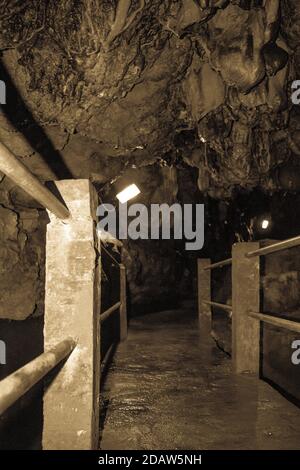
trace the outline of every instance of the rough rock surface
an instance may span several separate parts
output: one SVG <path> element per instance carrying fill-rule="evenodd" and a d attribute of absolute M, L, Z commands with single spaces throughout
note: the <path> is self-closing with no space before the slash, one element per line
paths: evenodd
<path fill-rule="evenodd" d="M 147 186 L 156 187 L 158 203 L 190 198 L 191 183 L 180 182 L 180 173 L 188 165 L 198 173 L 198 187 L 202 194 L 218 199 L 231 198 L 237 187 L 249 190 L 258 186 L 269 193 L 280 187 L 289 191 L 299 189 L 300 111 L 290 102 L 291 84 L 300 70 L 300 3 L 296 0 L 97 0 L 80 0 L 18 1 L 0 0 L 0 49 L 1 53 L 0 76 L 7 88 L 7 103 L 0 114 L 0 138 L 42 181 L 64 178 L 89 178 L 105 191 L 129 169 L 136 168 L 142 171 L 152 165 L 153 171 L 148 173 Z M 14 231 L 13 239 L 18 245 L 20 213 L 17 206 L 24 198 L 17 188 L 9 191 L 10 205 L 6 205 L 7 191 L 0 181 L 0 190 L 4 198 L 3 208 L 12 209 L 12 214 L 3 211 L 3 220 L 9 220 L 7 230 Z M 16 257 L 25 256 L 26 249 L 18 247 L 16 255 L 6 242 L 0 257 L 2 265 L 8 257 L 12 266 Z M 27 293 L 37 283 L 39 265 L 23 276 Z M 174 283 L 174 269 L 167 273 L 162 261 L 155 269 L 161 280 L 170 279 L 167 291 Z M 147 252 L 136 245 L 130 256 L 139 258 L 139 263 L 145 264 Z M 21 316 L 34 311 L 36 302 L 28 297 Z M 36 204 L 26 198 L 26 211 L 37 209 Z M 132 271 L 132 287 L 138 289 L 137 275 Z M 177 174 L 170 183 L 166 168 Z M 1 245 L 7 236 L 2 229 Z M 24 246 L 29 247 L 31 234 Z M 10 267 L 13 276 L 19 273 Z M 159 252 L 153 256 L 153 265 Z"/>
<path fill-rule="evenodd" d="M 43 313 L 44 289 L 45 229 L 46 217 L 45 212 L 28 207 L 23 200 L 21 204 L 18 199 L 20 192 L 7 181 L 1 183 L 0 200 L 0 319 L 8 319 L 23 320 L 32 315 L 36 316 Z"/>
<path fill-rule="evenodd" d="M 60 152 L 66 165 L 74 176 L 91 176 L 100 183 L 114 177 L 125 164 L 134 160 L 138 165 L 164 159 L 171 153 L 171 164 L 176 164 L 176 159 L 183 158 L 199 169 L 201 189 L 217 196 L 229 196 L 235 184 L 249 188 L 259 184 L 267 189 L 276 187 L 271 171 L 278 165 L 289 162 L 298 148 L 294 128 L 300 121 L 290 122 L 288 118 L 291 107 L 289 87 L 299 68 L 299 3 L 295 0 L 227 0 L 211 1 L 189 0 L 185 1 L 163 0 L 107 0 L 100 2 L 93 0 L 10 2 L 2 0 L 1 9 L 6 13 L 1 17 L 0 49 L 2 53 L 2 75 L 12 79 L 31 114 L 32 122 L 25 122 L 21 112 L 15 119 L 20 132 L 26 125 L 29 135 L 36 131 L 34 122 L 43 128 L 56 149 Z M 20 142 L 20 135 L 1 122 L 0 133 L 6 132 L 9 146 L 22 157 L 26 156 L 28 165 L 45 179 L 53 177 L 49 168 L 50 153 L 43 169 L 38 154 L 46 152 L 42 145 L 31 150 Z M 191 148 L 182 148 L 176 144 L 176 138 L 183 130 L 196 130 L 198 136 Z M 199 156 L 196 162 L 192 156 L 196 149 Z"/>

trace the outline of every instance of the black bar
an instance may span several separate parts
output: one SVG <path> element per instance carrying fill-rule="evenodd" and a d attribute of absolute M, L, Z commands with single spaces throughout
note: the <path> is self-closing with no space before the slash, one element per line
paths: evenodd
<path fill-rule="evenodd" d="M 228 464 L 240 468 L 242 464 L 250 463 L 252 469 L 255 465 L 262 464 L 269 465 L 273 463 L 287 466 L 288 464 L 295 465 L 300 456 L 300 451 L 203 451 L 199 450 L 187 451 L 181 450 L 171 451 L 158 450 L 160 451 L 109 451 L 103 450 L 99 451 L 5 451 L 5 457 L 9 462 L 10 466 L 13 464 L 22 465 L 30 463 L 30 465 L 38 467 L 47 464 L 51 466 L 60 464 L 80 468 L 98 468 L 112 466 L 116 466 L 120 468 L 141 468 L 141 465 L 148 466 L 159 465 L 163 466 L 170 465 L 174 467 L 180 465 L 202 466 L 212 468 L 213 465 L 224 465 Z"/>

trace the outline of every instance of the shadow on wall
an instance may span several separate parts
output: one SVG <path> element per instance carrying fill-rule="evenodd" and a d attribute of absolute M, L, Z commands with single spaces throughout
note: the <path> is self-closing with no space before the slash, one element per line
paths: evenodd
<path fill-rule="evenodd" d="M 0 107 L 2 112 L 18 132 L 21 132 L 34 151 L 39 153 L 39 149 L 43 144 L 43 153 L 41 156 L 45 162 L 56 176 L 59 179 L 71 179 L 73 176 L 63 159 L 59 151 L 55 148 L 42 127 L 37 123 L 32 114 L 26 106 L 4 64 L 0 60 L 0 76 L 6 86 L 6 104 Z"/>

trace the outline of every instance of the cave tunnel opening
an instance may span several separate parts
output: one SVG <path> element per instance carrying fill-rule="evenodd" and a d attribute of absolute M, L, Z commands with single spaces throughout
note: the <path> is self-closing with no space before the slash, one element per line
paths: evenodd
<path fill-rule="evenodd" d="M 259 257 L 238 254 L 246 245 L 257 251 L 300 235 L 300 81 L 300 13 L 298 0 L 107 0 L 53 1 L 2 2 L 0 20 L 0 284 L 0 411 L 7 377 L 49 349 L 49 331 L 62 340 L 74 329 L 79 343 L 47 375 L 0 415 L 0 449 L 35 449 L 67 445 L 58 437 L 65 427 L 55 417 L 59 412 L 49 402 L 58 390 L 66 390 L 56 401 L 73 410 L 67 421 L 71 448 L 130 449 L 299 449 L 300 424 L 299 337 L 300 246 Z M 37 196 L 47 188 L 46 199 L 71 219 L 61 221 Z M 99 401 L 91 405 L 92 438 L 85 428 L 85 405 L 93 395 Z M 71 386 L 78 363 L 80 380 L 73 382 L 79 396 L 89 397 L 74 406 Z M 109 230 L 99 229 L 100 215 L 110 221 Z M 157 207 L 165 207 L 169 225 L 164 225 L 162 210 L 157 217 Z M 14 169 L 26 168 L 21 186 Z M 83 317 L 72 324 L 77 307 Z M 33 183 L 23 185 L 29 174 L 35 176 Z M 227 263 L 214 269 L 210 265 L 227 259 Z M 102 323 L 96 315 L 108 314 Z M 126 237 L 120 236 L 123 230 L 126 217 Z M 240 367 L 239 353 L 246 363 Z M 49 327 L 49 310 L 54 318 Z M 243 374 L 231 374 L 241 367 Z"/>

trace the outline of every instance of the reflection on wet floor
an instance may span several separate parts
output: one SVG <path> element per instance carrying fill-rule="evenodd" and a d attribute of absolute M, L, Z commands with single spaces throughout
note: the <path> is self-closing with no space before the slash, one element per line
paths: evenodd
<path fill-rule="evenodd" d="M 119 346 L 103 387 L 102 426 L 100 448 L 105 450 L 120 449 L 156 450 L 165 449 L 204 449 L 300 449 L 300 410 L 284 398 L 267 384 L 249 375 L 237 376 L 231 375 L 231 361 L 215 344 L 210 338 L 199 336 L 195 312 L 188 310 L 170 311 L 147 315 L 132 320 L 127 341 Z"/>

